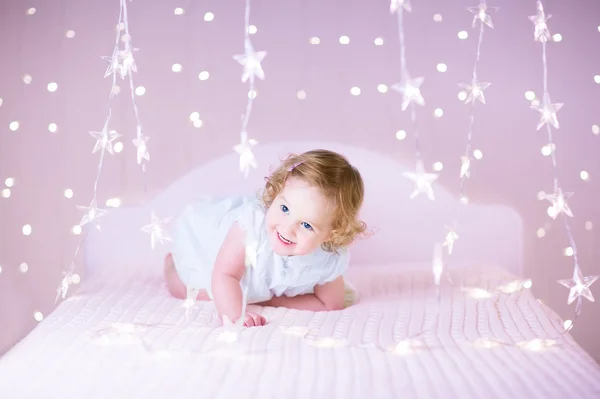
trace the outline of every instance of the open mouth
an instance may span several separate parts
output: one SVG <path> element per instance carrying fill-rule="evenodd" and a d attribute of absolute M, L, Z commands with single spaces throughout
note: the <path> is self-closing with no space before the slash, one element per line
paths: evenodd
<path fill-rule="evenodd" d="M 277 231 L 277 235 L 280 241 L 286 245 L 289 245 L 294 244 L 293 242 L 289 240 L 284 237 L 278 232 Z"/>

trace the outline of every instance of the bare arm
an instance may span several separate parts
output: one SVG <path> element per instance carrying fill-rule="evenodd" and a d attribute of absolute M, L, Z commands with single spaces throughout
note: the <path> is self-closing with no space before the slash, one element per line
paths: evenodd
<path fill-rule="evenodd" d="M 314 286 L 314 294 L 306 294 L 293 297 L 288 297 L 284 296 L 278 297 L 273 297 L 271 300 L 258 304 L 264 306 L 279 307 L 283 307 L 295 309 L 317 311 L 323 311 L 340 310 L 344 307 L 345 286 L 342 276 L 326 284 Z"/>
<path fill-rule="evenodd" d="M 212 277 L 212 291 L 215 303 L 219 314 L 222 319 L 226 315 L 231 321 L 235 321 L 241 316 L 242 308 L 242 293 L 240 281 L 245 271 L 245 231 L 236 223 L 234 223 L 226 236 L 217 256 L 214 267 Z"/>

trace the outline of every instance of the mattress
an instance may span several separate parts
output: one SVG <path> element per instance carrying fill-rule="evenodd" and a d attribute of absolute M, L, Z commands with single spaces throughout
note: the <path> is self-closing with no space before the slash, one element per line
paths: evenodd
<path fill-rule="evenodd" d="M 567 335 L 560 336 L 558 317 L 524 288 L 508 295 L 501 289 L 514 278 L 500 269 L 474 268 L 451 271 L 452 284 L 444 281 L 438 297 L 430 272 L 384 266 L 351 269 L 349 277 L 359 293 L 359 303 L 341 311 L 315 312 L 273 308 L 256 308 L 268 318 L 267 326 L 244 329 L 234 342 L 227 340 L 212 303 L 199 302 L 186 313 L 181 301 L 170 297 L 159 277 L 132 276 L 118 280 L 102 278 L 91 279 L 47 317 L 23 340 L 0 360 L 0 398 L 54 398 L 69 399 L 144 398 L 367 398 L 596 398 L 600 397 L 600 366 Z"/>

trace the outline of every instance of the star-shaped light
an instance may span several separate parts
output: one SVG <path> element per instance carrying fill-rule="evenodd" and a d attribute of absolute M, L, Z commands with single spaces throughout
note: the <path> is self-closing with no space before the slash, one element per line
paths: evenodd
<path fill-rule="evenodd" d="M 432 187 L 432 183 L 438 178 L 438 174 L 432 173 L 426 173 L 424 167 L 422 160 L 417 160 L 416 167 L 416 172 L 404 172 L 403 175 L 416 183 L 416 187 L 410 197 L 412 199 L 422 193 L 426 193 L 430 200 L 435 200 L 435 199 Z"/>
<path fill-rule="evenodd" d="M 549 194 L 545 195 L 545 199 L 551 202 L 551 206 L 549 210 L 549 215 L 554 219 L 562 213 L 566 214 L 568 216 L 573 217 L 573 214 L 566 200 L 574 194 L 571 192 L 563 193 L 563 189 L 559 187 L 555 189 L 554 194 Z"/>
<path fill-rule="evenodd" d="M 556 129 L 559 129 L 559 123 L 557 119 L 556 113 L 561 109 L 564 104 L 562 103 L 552 103 L 548 94 L 545 94 L 542 104 L 533 105 L 532 108 L 541 113 L 540 121 L 537 126 L 537 130 L 539 130 L 545 125 L 549 123 L 551 125 Z"/>
<path fill-rule="evenodd" d="M 118 72 L 121 76 L 122 66 L 121 61 L 119 55 L 119 51 L 116 46 L 113 52 L 113 55 L 109 57 L 107 56 L 100 57 L 109 64 L 105 72 L 104 76 L 105 78 L 114 74 Z"/>
<path fill-rule="evenodd" d="M 79 283 L 80 279 L 78 275 L 73 273 L 74 265 L 71 266 L 71 271 L 65 272 L 67 271 L 62 271 L 63 278 L 60 284 L 57 289 L 57 295 L 55 299 L 55 304 L 59 298 L 65 299 L 70 285 Z"/>
<path fill-rule="evenodd" d="M 390 13 L 394 14 L 395 13 L 401 8 L 402 8 L 408 12 L 412 12 L 412 7 L 410 1 L 411 0 L 391 0 L 390 7 Z"/>
<path fill-rule="evenodd" d="M 244 70 L 242 76 L 242 82 L 246 82 L 249 78 L 252 83 L 255 76 L 264 81 L 265 76 L 261 64 L 262 61 L 267 54 L 267 51 L 261 51 L 255 52 L 253 47 L 249 39 L 246 39 L 244 43 L 245 54 L 235 55 L 232 57 L 244 67 Z"/>
<path fill-rule="evenodd" d="M 534 24 L 534 37 L 535 41 L 544 42 L 549 41 L 551 36 L 548 27 L 547 22 L 551 17 L 551 15 L 546 16 L 544 11 L 543 6 L 541 1 L 537 1 L 537 13 L 533 16 L 529 16 L 530 21 Z"/>
<path fill-rule="evenodd" d="M 122 136 L 114 130 L 109 131 L 106 125 L 101 132 L 94 131 L 88 132 L 92 137 L 97 140 L 92 153 L 95 153 L 101 149 L 104 151 L 108 151 L 110 154 L 114 154 L 113 141 Z"/>
<path fill-rule="evenodd" d="M 133 56 L 133 52 L 139 49 L 132 49 L 127 46 L 125 50 L 119 51 L 119 56 L 121 60 L 121 67 L 119 71 L 120 75 L 123 79 L 134 72 L 137 72 L 137 67 L 135 63 L 135 60 Z"/>
<path fill-rule="evenodd" d="M 572 279 L 568 280 L 559 280 L 558 283 L 570 289 L 568 300 L 568 304 L 570 304 L 582 296 L 592 302 L 594 302 L 594 298 L 591 292 L 590 287 L 598 278 L 600 276 L 594 276 L 584 277 L 579 266 L 575 265 Z"/>
<path fill-rule="evenodd" d="M 403 100 L 401 108 L 404 112 L 411 103 L 416 103 L 419 105 L 424 106 L 425 102 L 420 90 L 420 86 L 424 83 L 424 77 L 420 77 L 411 79 L 408 73 L 409 72 L 405 72 L 401 82 L 396 84 L 392 85 L 391 89 L 403 95 Z"/>
<path fill-rule="evenodd" d="M 137 163 L 141 165 L 144 159 L 148 161 L 150 160 L 149 151 L 148 153 L 147 143 L 150 137 L 142 135 L 144 134 L 140 126 L 138 126 L 138 133 L 137 138 L 132 140 L 132 141 L 135 146 L 137 150 Z"/>
<path fill-rule="evenodd" d="M 78 205 L 77 208 L 85 212 L 85 213 L 81 220 L 79 224 L 81 226 L 91 223 L 100 231 L 100 226 L 98 220 L 107 213 L 107 210 L 98 208 L 96 198 L 94 198 L 89 206 L 84 206 Z"/>
<path fill-rule="evenodd" d="M 488 7 L 485 1 L 486 0 L 482 0 L 477 7 L 467 7 L 468 11 L 474 14 L 473 23 L 473 27 L 477 26 L 477 21 L 479 20 L 487 25 L 491 28 L 494 28 L 493 23 L 491 17 L 486 11 L 497 11 L 499 7 Z"/>
<path fill-rule="evenodd" d="M 242 312 L 242 314 L 238 320 L 234 323 L 226 316 L 223 317 L 223 321 L 224 331 L 217 337 L 217 341 L 222 343 L 231 344 L 236 342 L 239 338 L 240 334 L 243 329 L 243 325 L 245 317 L 245 312 Z"/>
<path fill-rule="evenodd" d="M 234 149 L 240 156 L 240 172 L 244 173 L 244 175 L 247 179 L 251 167 L 256 169 L 258 165 L 254 155 L 252 151 L 252 147 L 256 146 L 258 142 L 254 139 L 248 139 L 248 135 L 245 131 L 241 133 L 241 139 L 239 144 L 234 147 Z"/>
<path fill-rule="evenodd" d="M 452 229 L 448 229 L 448 232 L 445 238 L 445 242 L 442 245 L 448 248 L 448 254 L 452 254 L 454 242 L 459 238 L 458 234 Z"/>
<path fill-rule="evenodd" d="M 464 177 L 469 178 L 470 176 L 470 168 L 471 160 L 469 156 L 461 156 L 461 163 L 460 176 L 461 180 Z"/>
<path fill-rule="evenodd" d="M 153 250 L 158 242 L 164 245 L 164 241 L 173 241 L 164 227 L 171 219 L 171 217 L 160 220 L 152 210 L 151 215 L 151 223 L 142 227 L 141 230 L 146 233 L 150 234 L 151 242 L 151 246 Z"/>
<path fill-rule="evenodd" d="M 137 48 L 131 48 L 128 42 L 127 42 L 124 50 L 121 50 L 117 47 L 114 48 L 112 56 L 106 56 L 100 57 L 109 64 L 104 76 L 105 78 L 114 74 L 118 74 L 123 79 L 133 72 L 137 72 L 137 68 L 133 54 L 134 52 L 140 50 Z"/>
<path fill-rule="evenodd" d="M 478 79 L 473 79 L 471 83 L 472 84 L 460 83 L 459 86 L 466 90 L 467 90 L 468 94 L 464 102 L 466 104 L 475 102 L 475 100 L 479 100 L 481 103 L 486 104 L 486 103 L 483 91 L 489 87 L 491 83 L 489 82 L 480 82 L 476 80 Z"/>

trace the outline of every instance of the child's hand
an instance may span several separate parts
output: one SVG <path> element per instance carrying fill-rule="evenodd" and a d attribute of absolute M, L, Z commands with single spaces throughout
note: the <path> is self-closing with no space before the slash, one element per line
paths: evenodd
<path fill-rule="evenodd" d="M 265 317 L 257 313 L 250 312 L 246 312 L 244 322 L 244 326 L 247 327 L 251 327 L 262 326 L 266 324 L 266 320 Z"/>

